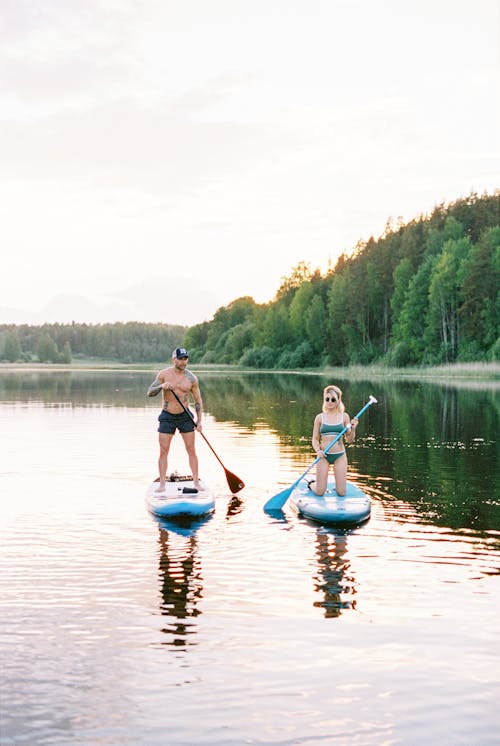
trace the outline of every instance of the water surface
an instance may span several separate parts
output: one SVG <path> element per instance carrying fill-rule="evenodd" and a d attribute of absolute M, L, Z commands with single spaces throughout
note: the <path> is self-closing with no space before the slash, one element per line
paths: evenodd
<path fill-rule="evenodd" d="M 491 744 L 498 743 L 500 563 L 500 512 L 497 440 L 500 400 L 497 386 L 473 388 L 414 383 L 340 381 L 350 414 L 357 412 L 372 393 L 380 400 L 361 420 L 356 444 L 349 449 L 350 477 L 373 497 L 372 519 L 362 527 L 343 533 L 298 519 L 286 506 L 281 520 L 263 514 L 262 504 L 291 483 L 313 460 L 309 435 L 326 380 L 320 376 L 199 374 L 206 407 L 205 434 L 228 468 L 244 479 L 247 488 L 236 497 L 230 495 L 223 471 L 202 439 L 198 445 L 202 473 L 217 494 L 215 516 L 201 524 L 183 527 L 160 523 L 145 511 L 144 492 L 156 474 L 158 401 L 144 397 L 150 374 L 124 373 L 0 374 L 1 496 L 2 505 L 1 642 L 2 744 L 211 744 L 419 744 L 427 741 L 448 744 Z M 179 436 L 172 447 L 171 468 L 188 469 Z"/>

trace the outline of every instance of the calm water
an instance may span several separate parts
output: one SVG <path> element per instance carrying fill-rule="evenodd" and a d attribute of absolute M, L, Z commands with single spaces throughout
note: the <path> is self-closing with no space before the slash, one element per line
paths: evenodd
<path fill-rule="evenodd" d="M 237 499 L 229 494 L 223 470 L 201 438 L 198 445 L 202 474 L 217 494 L 216 514 L 202 525 L 179 529 L 159 523 L 145 511 L 144 492 L 156 473 L 158 401 L 143 395 L 153 376 L 141 373 L 0 373 L 0 470 L 2 563 L 0 604 L 2 744 L 168 745 L 313 744 L 498 744 L 500 688 L 500 502 L 498 451 L 500 387 L 475 387 L 379 381 L 339 381 L 351 416 L 374 394 L 379 400 L 361 419 L 356 444 L 349 449 L 350 477 L 373 497 L 372 517 L 366 525 L 348 532 L 329 530 L 301 520 L 286 508 L 281 520 L 262 513 L 264 501 L 293 482 L 312 461 L 310 430 L 327 380 L 318 376 L 234 375 L 199 374 L 207 410 L 205 434 L 227 467 L 247 483 Z M 170 465 L 186 472 L 187 462 L 177 435 Z"/>

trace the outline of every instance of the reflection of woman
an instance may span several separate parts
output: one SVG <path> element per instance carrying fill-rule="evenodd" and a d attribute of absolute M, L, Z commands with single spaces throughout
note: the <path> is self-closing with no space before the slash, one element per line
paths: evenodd
<path fill-rule="evenodd" d="M 356 417 L 351 421 L 342 401 L 342 392 L 337 386 L 329 385 L 324 389 L 322 412 L 316 415 L 313 427 L 312 444 L 316 453 L 320 458 L 316 468 L 316 478 L 308 483 L 310 489 L 318 495 L 323 495 L 327 487 L 329 465 L 333 466 L 335 478 L 335 488 L 338 495 L 343 496 L 346 491 L 347 467 L 347 458 L 343 438 L 339 439 L 325 455 L 324 451 L 328 446 L 346 426 L 351 426 L 345 438 L 347 443 L 352 443 L 355 437 L 355 432 L 358 422 Z"/>
<path fill-rule="evenodd" d="M 167 644 L 182 648 L 188 644 L 188 636 L 194 632 L 194 625 L 187 620 L 198 616 L 201 612 L 197 607 L 197 602 L 202 596 L 203 585 L 199 559 L 196 553 L 196 537 L 194 533 L 189 536 L 179 536 L 159 528 L 159 542 L 161 550 L 159 566 L 161 583 L 162 602 L 160 606 L 161 614 L 172 619 L 171 623 L 161 631 L 173 637 Z"/>
<path fill-rule="evenodd" d="M 346 557 L 347 551 L 347 537 L 343 535 L 337 535 L 318 530 L 316 539 L 318 560 L 318 569 L 316 590 L 323 592 L 323 600 L 314 603 L 314 607 L 321 607 L 325 609 L 325 618 L 339 617 L 344 609 L 355 609 L 356 603 L 354 599 L 345 598 L 349 594 L 354 595 L 356 591 L 353 575 L 348 574 L 349 563 Z"/>

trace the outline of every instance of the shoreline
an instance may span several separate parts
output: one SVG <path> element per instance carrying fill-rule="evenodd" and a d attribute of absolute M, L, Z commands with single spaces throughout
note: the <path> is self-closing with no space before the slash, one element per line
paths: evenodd
<path fill-rule="evenodd" d="M 378 365 L 314 368 L 288 370 L 244 368 L 228 365 L 206 364 L 194 364 L 190 367 L 194 370 L 206 373 L 235 373 L 254 374 L 271 373 L 283 375 L 316 375 L 343 378 L 352 378 L 419 379 L 451 379 L 450 382 L 458 380 L 469 381 L 500 381 L 500 362 L 483 363 L 455 363 L 424 367 L 391 368 Z M 67 365 L 31 362 L 23 363 L 0 363 L 0 372 L 52 372 L 56 373 L 93 372 L 118 372 L 153 373 L 165 366 L 165 362 L 151 363 L 120 363 L 108 361 L 88 361 L 74 362 Z"/>

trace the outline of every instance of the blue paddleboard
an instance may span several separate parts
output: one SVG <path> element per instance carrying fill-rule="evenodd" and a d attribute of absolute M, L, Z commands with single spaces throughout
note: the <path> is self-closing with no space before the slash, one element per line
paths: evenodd
<path fill-rule="evenodd" d="M 318 496 L 308 488 L 306 479 L 302 479 L 292 493 L 290 497 L 290 502 L 293 508 L 301 515 L 319 523 L 330 524 L 340 526 L 353 526 L 364 522 L 370 517 L 371 509 L 371 500 L 358 486 L 348 482 L 345 496 L 338 496 L 335 490 L 335 483 L 333 479 L 328 481 L 327 490 L 323 496 Z"/>

